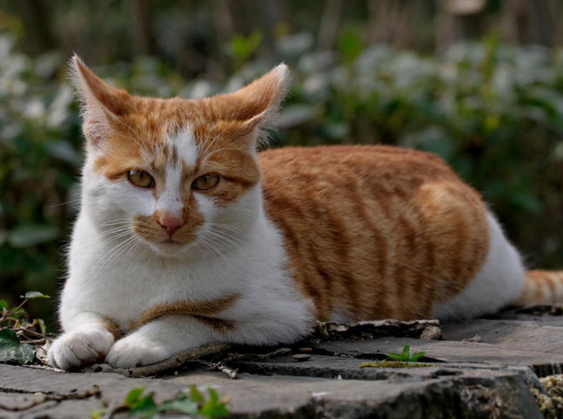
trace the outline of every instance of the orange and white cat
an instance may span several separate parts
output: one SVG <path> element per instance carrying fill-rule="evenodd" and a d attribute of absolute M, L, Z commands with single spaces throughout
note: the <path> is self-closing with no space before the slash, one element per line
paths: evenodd
<path fill-rule="evenodd" d="M 316 320 L 343 322 L 385 318 L 410 319 L 435 317 L 447 319 L 484 315 L 515 301 L 528 302 L 545 300 L 563 295 L 563 273 L 525 272 L 521 259 L 476 191 L 462 182 L 450 168 L 437 157 L 417 151 L 377 146 L 293 148 L 256 152 L 262 129 L 272 121 L 288 88 L 288 70 L 284 64 L 237 92 L 198 100 L 142 98 L 105 84 L 75 56 L 72 63 L 76 87 L 83 105 L 83 125 L 87 156 L 82 175 L 82 207 L 73 232 L 67 280 L 62 297 L 60 319 L 64 332 L 52 345 L 48 356 L 52 365 L 66 370 L 102 359 L 116 367 L 133 367 L 158 362 L 185 349 L 216 341 L 261 345 L 293 342 L 308 334 Z"/>

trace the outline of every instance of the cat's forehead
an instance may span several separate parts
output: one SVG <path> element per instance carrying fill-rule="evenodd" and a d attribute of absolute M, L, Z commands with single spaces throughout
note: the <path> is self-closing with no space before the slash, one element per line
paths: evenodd
<path fill-rule="evenodd" d="M 240 122 L 219 120 L 214 116 L 212 108 L 202 101 L 176 99 L 158 99 L 140 98 L 128 115 L 121 118 L 114 135 L 106 144 L 106 152 L 96 161 L 95 170 L 111 178 L 131 168 L 150 168 L 155 175 L 163 174 L 172 167 L 182 167 L 185 174 L 188 175 L 205 162 L 221 161 L 231 152 L 242 151 L 247 148 L 233 140 L 241 135 Z"/>
<path fill-rule="evenodd" d="M 150 164 L 151 170 L 155 173 L 165 174 L 166 170 L 172 167 L 179 167 L 183 168 L 184 172 L 194 172 L 198 162 L 198 158 L 203 150 L 201 144 L 197 142 L 193 130 L 188 123 L 184 127 L 166 134 L 161 141 L 152 142 L 152 145 L 145 149 L 141 157 Z"/>

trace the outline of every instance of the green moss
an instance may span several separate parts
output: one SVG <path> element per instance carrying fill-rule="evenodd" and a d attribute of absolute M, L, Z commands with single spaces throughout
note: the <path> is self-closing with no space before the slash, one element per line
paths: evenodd
<path fill-rule="evenodd" d="M 415 362 L 393 361 L 383 360 L 385 361 L 369 362 L 365 362 L 360 364 L 359 368 L 405 368 L 426 367 L 430 367 L 434 365 L 432 364 Z"/>

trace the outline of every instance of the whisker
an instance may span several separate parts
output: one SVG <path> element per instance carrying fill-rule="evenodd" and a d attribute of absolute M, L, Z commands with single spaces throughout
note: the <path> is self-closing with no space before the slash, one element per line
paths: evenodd
<path fill-rule="evenodd" d="M 115 246 L 110 249 L 101 257 L 99 262 L 100 266 L 104 266 L 108 264 L 113 258 L 118 251 L 125 246 L 131 241 L 135 239 L 135 236 L 133 236 L 123 241 L 121 241 Z"/>
<path fill-rule="evenodd" d="M 209 222 L 208 225 L 210 226 L 223 228 L 235 231 L 239 233 L 243 233 L 244 231 L 234 226 L 228 225 L 223 223 L 219 223 Z"/>
<path fill-rule="evenodd" d="M 200 243 L 203 245 L 213 254 L 214 253 L 218 255 L 224 259 L 227 263 L 229 263 L 229 259 L 219 250 L 217 246 L 211 246 L 215 243 L 210 241 L 208 237 L 203 237 L 203 241 Z"/>
<path fill-rule="evenodd" d="M 107 229 L 101 230 L 106 234 L 121 231 L 130 230 L 130 226 L 128 224 L 126 225 L 121 225 L 113 227 L 110 228 L 106 230 Z"/>
<path fill-rule="evenodd" d="M 127 251 L 127 249 L 135 243 L 136 243 L 136 237 L 134 236 L 125 241 L 126 245 L 123 246 L 117 251 L 112 255 L 112 259 L 117 259 Z"/>
<path fill-rule="evenodd" d="M 52 207 L 50 208 L 54 208 L 66 205 L 73 203 L 76 203 L 81 201 L 81 198 L 77 199 L 71 200 L 61 203 L 50 206 Z"/>
<path fill-rule="evenodd" d="M 223 240 L 233 245 L 237 248 L 240 248 L 243 243 L 244 242 L 242 242 L 236 238 L 215 232 L 211 231 L 208 231 L 207 234 L 209 234 L 211 237 L 216 238 L 220 240 Z"/>
<path fill-rule="evenodd" d="M 130 253 L 139 246 L 142 242 L 140 238 L 136 237 L 136 239 L 132 246 L 131 245 L 129 249 L 124 256 L 126 257 L 129 256 Z"/>
<path fill-rule="evenodd" d="M 111 226 L 121 224 L 129 223 L 132 222 L 128 219 L 121 219 L 119 220 L 112 220 L 102 224 L 99 227 Z"/>
<path fill-rule="evenodd" d="M 219 225 L 214 225 L 216 226 L 212 226 L 206 231 L 212 232 L 215 234 L 224 235 L 231 238 L 239 240 L 243 240 L 241 236 L 243 232 L 240 230 L 232 230 Z"/>
<path fill-rule="evenodd" d="M 132 231 L 128 229 L 127 230 L 120 232 L 116 233 L 108 238 L 109 240 L 107 241 L 110 241 L 115 240 L 128 235 L 132 233 Z"/>

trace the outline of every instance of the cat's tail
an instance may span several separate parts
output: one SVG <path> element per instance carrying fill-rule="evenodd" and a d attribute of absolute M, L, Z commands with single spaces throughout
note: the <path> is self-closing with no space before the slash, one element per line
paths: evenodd
<path fill-rule="evenodd" d="M 530 270 L 532 271 L 526 271 L 526 279 L 524 283 L 524 288 L 520 297 L 512 304 L 519 305 L 528 305 L 545 304 L 557 301 L 563 303 L 563 271 Z"/>

